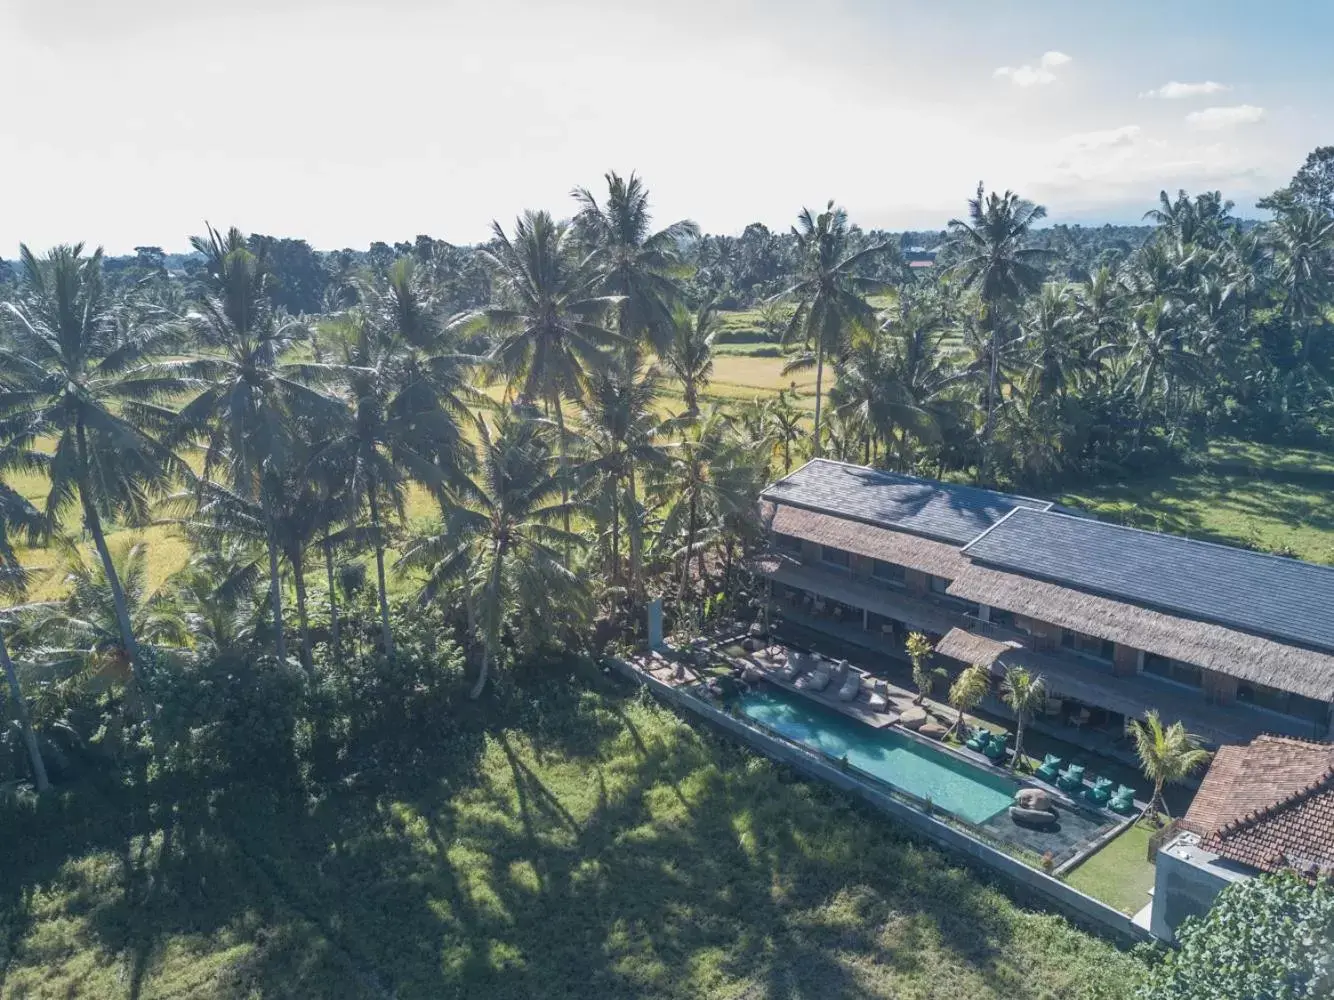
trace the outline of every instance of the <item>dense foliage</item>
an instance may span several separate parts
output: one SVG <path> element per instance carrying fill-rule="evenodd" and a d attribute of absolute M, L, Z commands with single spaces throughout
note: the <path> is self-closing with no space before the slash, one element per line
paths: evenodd
<path fill-rule="evenodd" d="M 1179 950 L 1166 955 L 1141 988 L 1140 995 L 1145 1000 L 1314 1000 L 1334 995 L 1334 886 L 1326 879 L 1313 888 L 1292 872 L 1235 882 L 1224 889 L 1207 915 L 1186 920 L 1178 930 Z"/>

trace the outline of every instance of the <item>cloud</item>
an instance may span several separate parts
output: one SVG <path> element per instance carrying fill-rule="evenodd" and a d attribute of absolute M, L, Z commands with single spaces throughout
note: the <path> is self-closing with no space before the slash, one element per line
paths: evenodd
<path fill-rule="evenodd" d="M 1062 148 L 1071 152 L 1081 152 L 1127 146 L 1132 144 L 1138 140 L 1142 131 L 1139 125 L 1128 125 L 1117 128 L 1073 134 L 1062 139 L 1059 144 Z"/>
<path fill-rule="evenodd" d="M 1230 86 L 1211 80 L 1187 83 L 1175 81 L 1171 81 L 1159 88 L 1141 93 L 1141 97 L 1175 100 L 1209 95 L 1230 90 Z"/>
<path fill-rule="evenodd" d="M 1265 115 L 1264 108 L 1243 103 L 1242 105 L 1212 107 L 1189 113 L 1186 117 L 1187 124 L 1194 129 L 1212 131 L 1225 129 L 1261 121 Z"/>
<path fill-rule="evenodd" d="M 1054 82 L 1057 78 L 1053 70 L 1072 62 L 1071 56 L 1058 51 L 1052 50 L 1044 53 L 1038 61 L 1037 66 L 1027 64 L 1017 67 L 1002 66 L 994 71 L 994 77 L 1010 80 L 1014 85 L 1025 88 L 1037 85 L 1045 85 Z"/>

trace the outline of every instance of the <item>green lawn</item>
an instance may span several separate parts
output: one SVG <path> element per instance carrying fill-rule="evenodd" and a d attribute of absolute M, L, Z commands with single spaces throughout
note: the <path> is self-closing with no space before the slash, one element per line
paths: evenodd
<path fill-rule="evenodd" d="M 1202 467 L 1075 490 L 1061 500 L 1090 511 L 1107 520 L 1182 534 L 1207 540 L 1246 545 L 1322 563 L 1334 563 L 1334 510 L 1328 501 L 1334 488 L 1334 454 L 1240 442 L 1219 442 L 1210 447 Z"/>
<path fill-rule="evenodd" d="M 1070 885 L 1129 915 L 1136 913 L 1150 901 L 1148 893 L 1154 883 L 1154 865 L 1147 860 L 1147 848 L 1153 829 L 1141 821 L 1130 827 L 1090 858 L 1068 873 L 1066 880 Z"/>
<path fill-rule="evenodd" d="M 916 998 L 1125 998 L 1138 965 L 1132 958 L 1051 914 L 1019 910 L 1002 892 L 831 791 L 803 782 L 619 688 L 592 693 L 565 679 L 512 700 L 522 719 L 500 720 L 486 703 L 461 710 L 460 730 L 426 746 L 418 775 L 398 788 L 372 782 L 352 766 L 348 779 L 314 790 L 292 783 L 288 793 L 238 787 L 184 801 L 157 787 L 138 800 L 83 789 L 51 802 L 48 830 L 8 830 L 0 813 L 8 873 L 0 885 L 0 996 L 7 998 L 401 998 Z"/>

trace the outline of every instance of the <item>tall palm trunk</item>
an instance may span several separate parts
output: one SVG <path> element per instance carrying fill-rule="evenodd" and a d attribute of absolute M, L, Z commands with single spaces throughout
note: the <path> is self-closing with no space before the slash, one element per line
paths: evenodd
<path fill-rule="evenodd" d="M 304 574 L 304 561 L 299 549 L 290 554 L 289 559 L 293 569 L 301 647 L 301 658 L 303 666 L 309 674 L 313 672 L 313 654 L 311 646 Z"/>
<path fill-rule="evenodd" d="M 323 545 L 326 567 L 331 636 L 331 647 L 334 659 L 338 659 L 340 655 L 340 626 L 336 593 L 333 553 L 327 530 L 324 535 Z"/>
<path fill-rule="evenodd" d="M 8 684 L 34 775 L 34 782 L 38 793 L 47 791 L 50 786 L 44 763 L 31 721 L 26 702 L 21 690 L 14 665 L 10 657 L 3 635 L 0 633 L 0 659 Z"/>
<path fill-rule="evenodd" d="M 395 654 L 390 623 L 387 596 L 383 537 L 381 531 L 380 517 L 378 501 L 378 483 L 373 474 L 368 484 L 369 505 L 374 538 L 379 609 L 381 618 L 382 642 L 385 654 L 391 657 Z"/>
<path fill-rule="evenodd" d="M 499 633 L 499 589 L 504 551 L 503 544 L 498 540 L 494 543 L 493 554 L 493 562 L 484 597 L 485 606 L 483 612 L 485 633 L 483 643 L 483 654 L 478 677 L 469 693 L 469 698 L 474 700 L 480 697 L 484 690 L 488 680 L 492 647 Z"/>
<path fill-rule="evenodd" d="M 270 604 L 275 636 L 275 652 L 280 663 L 286 663 L 286 645 L 283 622 L 282 607 L 281 582 L 279 564 L 279 552 L 270 515 L 265 517 L 269 521 L 266 540 L 270 575 Z"/>
<path fill-rule="evenodd" d="M 76 441 L 79 464 L 79 489 L 85 524 L 92 538 L 111 592 L 122 644 L 131 665 L 131 670 L 137 681 L 142 682 L 139 649 L 134 635 L 123 587 L 110 553 L 96 507 L 92 500 L 93 494 L 89 478 L 86 433 L 81 419 L 76 424 Z"/>
<path fill-rule="evenodd" d="M 641 597 L 642 573 L 642 535 L 640 530 L 635 471 L 633 459 L 628 462 L 627 479 L 626 514 L 630 553 L 630 591 L 632 600 L 637 600 Z"/>
<path fill-rule="evenodd" d="M 689 582 L 689 570 L 691 554 L 694 547 L 697 530 L 697 505 L 696 494 L 692 491 L 689 503 L 688 530 L 685 549 L 683 556 L 681 592 L 681 600 L 684 601 L 688 599 L 692 589 Z"/>
<path fill-rule="evenodd" d="M 568 507 L 569 501 L 567 447 L 568 449 L 567 434 L 560 395 L 556 394 L 550 401 L 554 409 L 558 433 L 558 462 L 560 471 L 561 483 L 562 504 L 564 508 L 563 528 L 566 533 L 570 532 L 571 525 L 570 514 Z M 565 556 L 567 564 L 569 560 L 569 546 L 568 541 L 565 545 Z"/>
<path fill-rule="evenodd" d="M 824 345 L 822 340 L 817 340 L 817 369 L 816 392 L 814 423 L 814 456 L 818 457 L 822 454 L 821 433 L 822 386 L 824 351 Z"/>
<path fill-rule="evenodd" d="M 612 515 L 611 520 L 612 535 L 611 540 L 611 582 L 613 586 L 618 585 L 621 575 L 620 552 L 620 490 L 619 476 L 613 478 L 611 489 Z"/>

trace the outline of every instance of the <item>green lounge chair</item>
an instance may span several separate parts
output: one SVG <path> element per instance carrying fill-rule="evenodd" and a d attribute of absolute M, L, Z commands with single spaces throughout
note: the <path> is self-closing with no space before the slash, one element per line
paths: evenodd
<path fill-rule="evenodd" d="M 1060 789 L 1069 792 L 1077 790 L 1083 783 L 1083 777 L 1085 770 L 1085 765 L 1073 764 L 1059 774 L 1057 784 Z"/>
<path fill-rule="evenodd" d="M 982 751 L 990 760 L 998 762 L 1003 760 L 1007 752 L 1007 746 L 1008 734 L 993 734 L 988 744 Z"/>
<path fill-rule="evenodd" d="M 1126 815 L 1134 810 L 1134 789 L 1129 786 L 1120 785 L 1111 796 L 1110 800 L 1107 804 L 1110 809 L 1119 814 Z"/>
<path fill-rule="evenodd" d="M 976 751 L 981 752 L 989 745 L 991 737 L 991 731 L 983 727 L 979 726 L 973 728 L 969 737 L 965 742 L 965 746 Z"/>
<path fill-rule="evenodd" d="M 1042 763 L 1036 770 L 1035 775 L 1038 778 L 1049 783 L 1055 782 L 1059 770 L 1063 761 L 1062 757 L 1052 754 L 1046 754 Z"/>
<path fill-rule="evenodd" d="M 1112 781 L 1104 777 L 1094 777 L 1090 786 L 1083 791 L 1083 798 L 1092 804 L 1099 806 L 1106 804 L 1110 797 Z"/>

